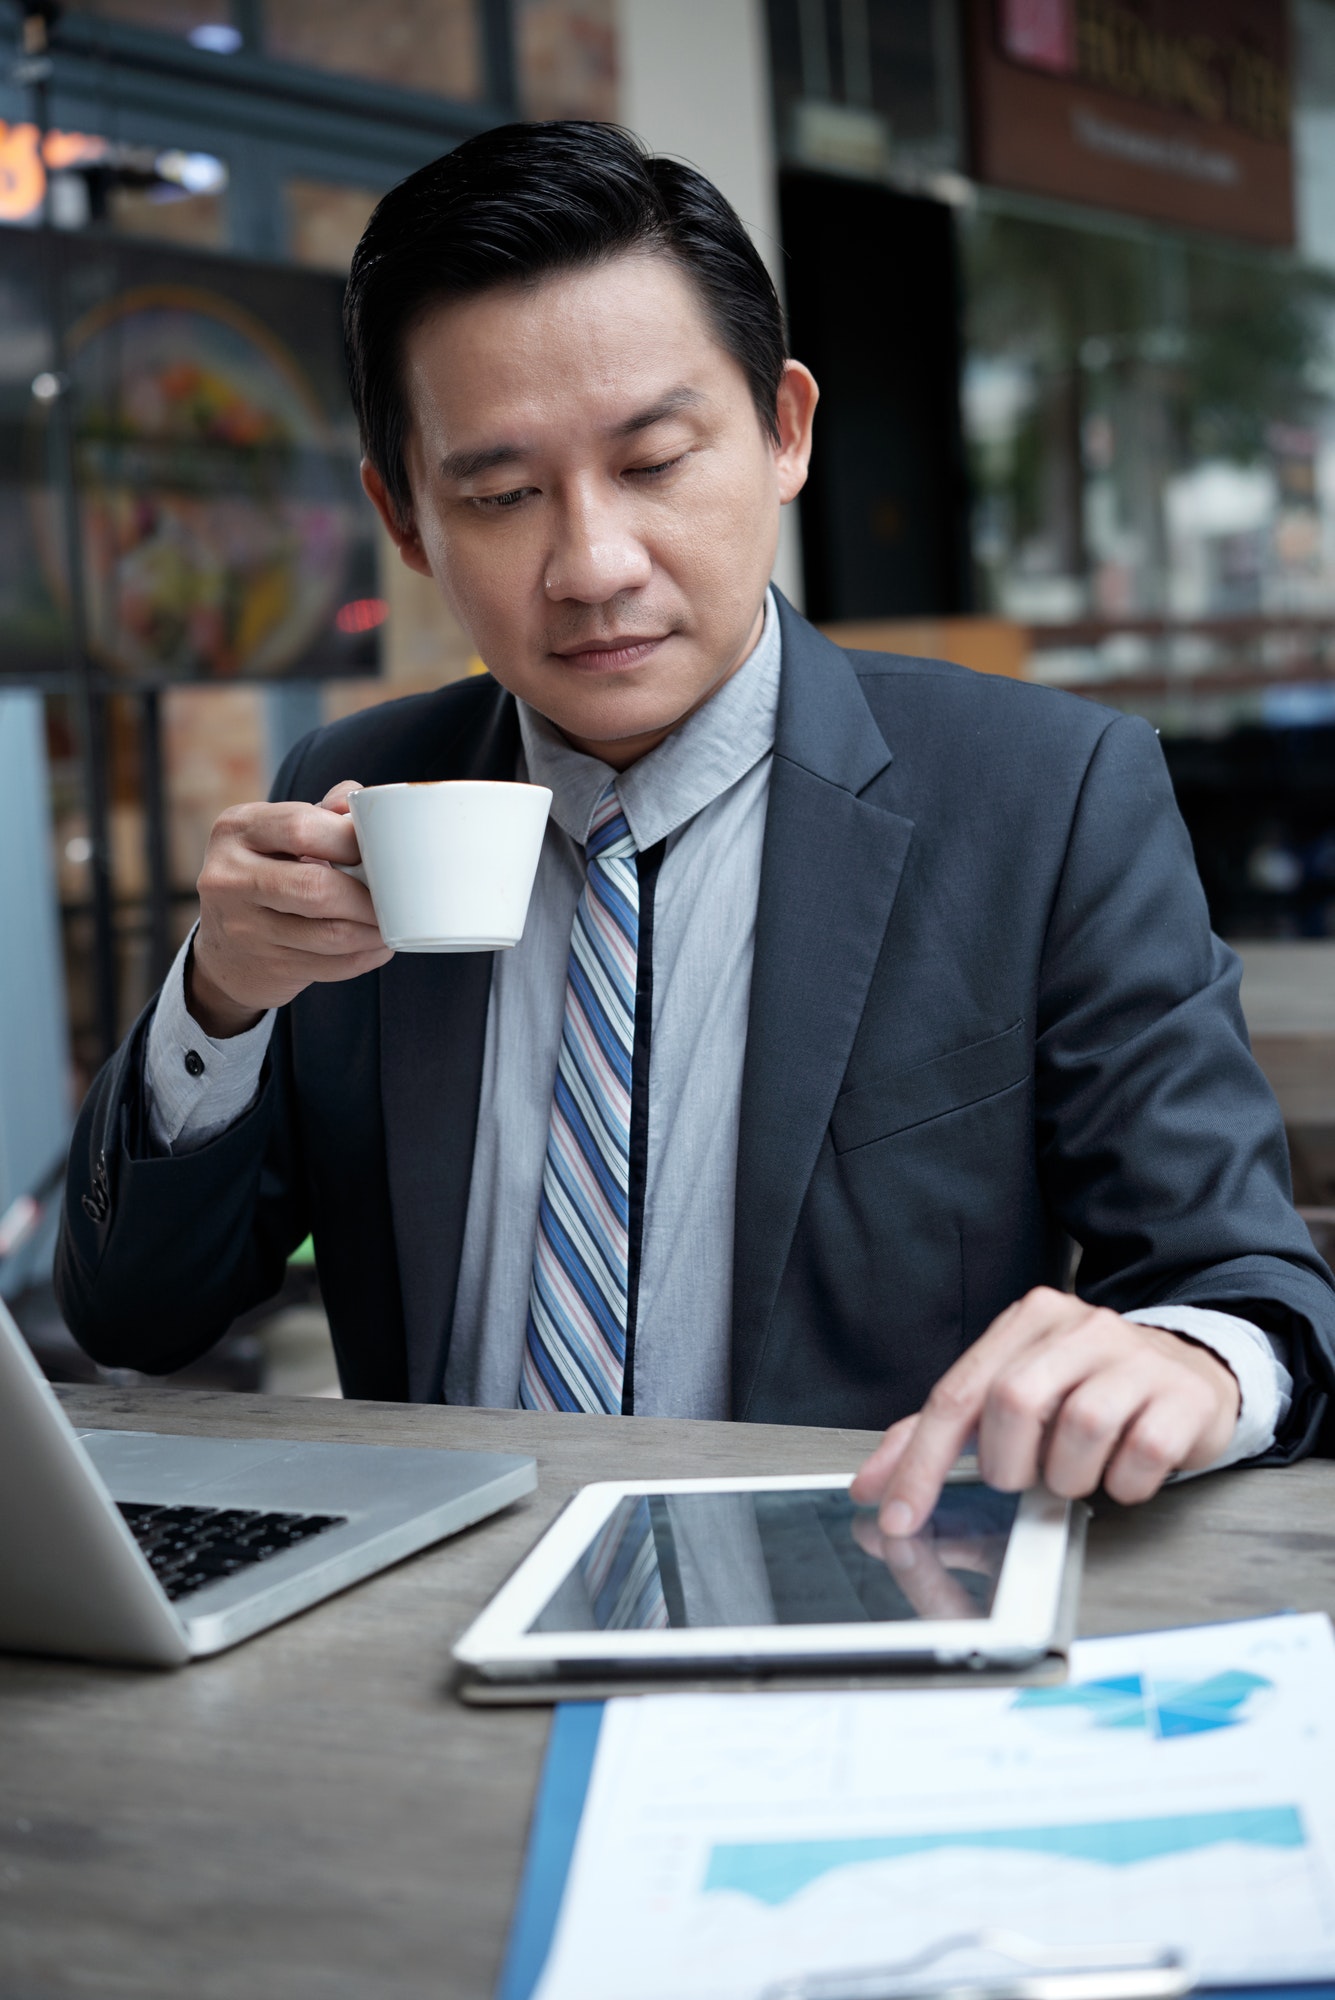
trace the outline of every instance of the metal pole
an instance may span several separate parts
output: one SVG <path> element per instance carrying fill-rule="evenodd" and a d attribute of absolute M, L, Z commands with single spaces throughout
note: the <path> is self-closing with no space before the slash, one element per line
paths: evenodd
<path fill-rule="evenodd" d="M 801 56 L 802 96 L 805 101 L 828 101 L 831 95 L 831 87 L 826 0 L 798 0 L 798 12 Z"/>
<path fill-rule="evenodd" d="M 514 46 L 514 22 L 510 0 L 481 0 L 480 17 L 485 94 L 488 104 L 511 117 L 517 115 L 517 85 Z"/>
<path fill-rule="evenodd" d="M 110 859 L 106 698 L 97 687 L 90 652 L 72 389 L 67 369 L 58 242 L 53 222 L 50 176 L 45 181 L 41 235 L 44 296 L 51 356 L 50 420 L 55 444 L 69 598 L 66 651 L 75 681 L 89 822 L 91 897 L 94 927 L 94 1012 L 99 1051 L 103 1061 L 114 1051 L 118 1038 L 117 953 Z M 29 87 L 39 155 L 44 164 L 49 127 L 50 31 L 56 12 L 50 7 L 29 12 L 23 21 L 23 58 L 18 75 Z"/>
<path fill-rule="evenodd" d="M 163 983 L 170 966 L 172 954 L 170 931 L 170 887 L 167 845 L 167 820 L 161 723 L 161 696 L 157 689 L 146 689 L 140 696 L 142 781 L 148 885 L 149 951 L 149 986 L 154 989 Z"/>

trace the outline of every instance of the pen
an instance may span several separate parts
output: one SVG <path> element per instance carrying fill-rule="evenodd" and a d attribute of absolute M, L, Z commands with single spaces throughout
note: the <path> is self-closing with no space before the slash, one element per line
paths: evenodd
<path fill-rule="evenodd" d="M 1078 1954 L 1044 1947 L 1015 1933 L 992 1929 L 954 1935 L 905 1960 L 880 1966 L 796 1976 L 766 1987 L 756 2000 L 1177 2000 L 1195 1985 L 1194 1969 L 1186 1955 L 1173 1947 L 1133 1946 L 1089 1949 Z M 984 1954 L 1010 1962 L 994 1971 L 951 1974 L 943 1962 L 961 1953 Z"/>

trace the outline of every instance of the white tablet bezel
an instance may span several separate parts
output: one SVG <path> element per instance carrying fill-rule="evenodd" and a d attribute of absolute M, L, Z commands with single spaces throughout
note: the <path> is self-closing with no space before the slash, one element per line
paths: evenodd
<path fill-rule="evenodd" d="M 928 1659 L 939 1665 L 1017 1666 L 1030 1663 L 1052 1648 L 1059 1616 L 1069 1536 L 1070 1503 L 1036 1487 L 1021 1496 L 989 1617 L 983 1619 L 797 1626 L 745 1626 L 644 1631 L 532 1632 L 529 1628 L 622 1498 L 648 1495 L 813 1490 L 848 1487 L 852 1474 L 834 1473 L 600 1482 L 580 1490 L 453 1648 L 454 1658 L 488 1679 L 532 1679 L 594 1670 L 772 1667 L 784 1663 L 811 1665 Z M 976 1471 L 959 1470 L 951 1482 L 978 1483 Z"/>

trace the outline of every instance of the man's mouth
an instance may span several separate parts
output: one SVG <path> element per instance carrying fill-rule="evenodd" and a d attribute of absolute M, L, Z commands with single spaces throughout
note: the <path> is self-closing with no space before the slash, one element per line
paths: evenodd
<path fill-rule="evenodd" d="M 644 635 L 622 634 L 604 638 L 585 640 L 570 646 L 552 649 L 554 657 L 560 659 L 564 666 L 578 670 L 597 672 L 613 672 L 637 666 L 664 642 L 665 634 Z"/>

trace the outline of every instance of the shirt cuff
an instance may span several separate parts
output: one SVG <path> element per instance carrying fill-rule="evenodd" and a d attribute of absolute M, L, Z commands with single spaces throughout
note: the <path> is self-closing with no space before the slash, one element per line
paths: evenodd
<path fill-rule="evenodd" d="M 193 929 L 168 972 L 151 1022 L 145 1055 L 144 1086 L 148 1102 L 150 1134 L 154 1143 L 168 1153 L 184 1154 L 203 1147 L 239 1120 L 254 1105 L 276 1014 L 270 1009 L 253 1028 L 232 1038 L 216 1039 L 207 1035 L 191 1016 L 185 998 L 185 967 L 195 933 Z"/>
<path fill-rule="evenodd" d="M 1251 1322 L 1224 1312 L 1188 1305 L 1166 1305 L 1125 1313 L 1123 1317 L 1134 1323 L 1159 1327 L 1182 1335 L 1211 1350 L 1230 1368 L 1240 1387 L 1240 1409 L 1232 1439 L 1220 1456 L 1199 1471 L 1214 1471 L 1254 1457 L 1269 1449 L 1292 1404 L 1293 1382 L 1287 1363 L 1289 1349 L 1283 1336 L 1269 1335 Z"/>

